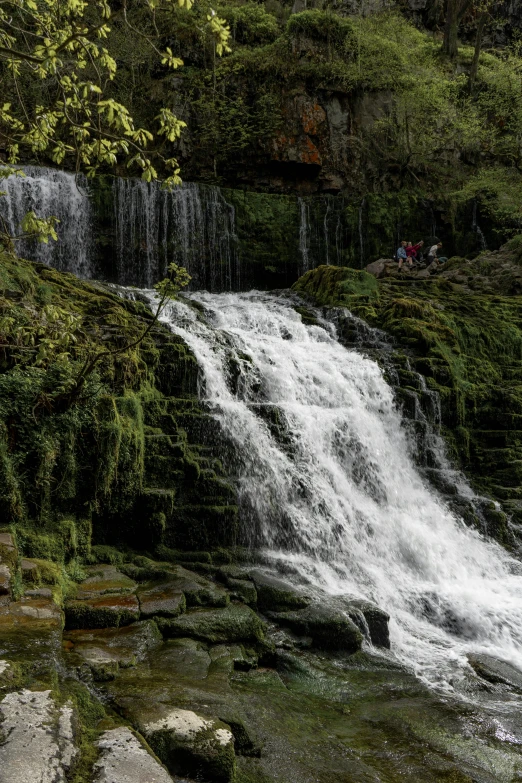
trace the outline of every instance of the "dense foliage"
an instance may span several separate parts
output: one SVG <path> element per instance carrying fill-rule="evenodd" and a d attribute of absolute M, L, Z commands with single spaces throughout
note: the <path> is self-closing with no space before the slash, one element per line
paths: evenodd
<path fill-rule="evenodd" d="M 460 46 L 456 62 L 444 56 L 438 37 L 418 29 L 397 12 L 366 16 L 343 16 L 328 10 L 315 9 L 294 14 L 278 0 L 267 0 L 266 4 L 235 2 L 217 5 L 217 13 L 230 24 L 233 53 L 219 60 L 214 57 L 213 45 L 202 27 L 202 9 L 176 9 L 173 15 L 172 51 L 186 63 L 182 76 L 163 76 L 154 69 L 153 61 L 133 33 L 114 41 L 120 65 L 119 89 L 123 99 L 143 121 L 175 86 L 177 92 L 175 113 L 188 124 L 177 146 L 185 177 L 236 183 L 250 170 L 278 158 L 273 152 L 279 145 L 292 142 L 286 129 L 291 96 L 303 95 L 325 107 L 334 96 L 345 96 L 349 106 L 349 126 L 338 167 L 349 174 L 352 190 L 379 192 L 405 187 L 429 196 L 452 193 L 457 201 L 476 197 L 503 220 L 518 221 L 519 211 L 522 115 L 521 52 L 517 42 L 503 49 L 482 51 L 472 94 L 468 77 L 474 54 L 473 46 Z M 327 134 L 326 128 L 315 133 Z"/>
<path fill-rule="evenodd" d="M 30 0 L 15 0 L 0 5 L 0 80 L 3 102 L 0 108 L 0 139 L 10 164 L 29 154 L 44 155 L 57 164 L 66 163 L 93 175 L 100 165 L 114 166 L 119 159 L 142 172 L 142 177 L 148 181 L 158 177 L 152 158 L 158 158 L 167 172 L 169 184 L 179 184 L 177 160 L 169 155 L 169 145 L 178 138 L 184 125 L 167 105 L 162 106 L 147 125 L 137 126 L 127 106 L 110 93 L 110 86 L 117 78 L 117 53 L 113 46 L 113 22 L 127 34 L 131 31 L 149 49 L 157 65 L 166 72 L 184 64 L 163 41 L 158 26 L 168 28 L 174 0 L 143 0 L 132 3 L 133 11 L 145 13 L 150 21 L 149 30 L 140 29 L 129 20 L 127 0 L 114 12 L 107 0 L 46 0 L 45 4 Z M 205 26 L 209 31 L 218 55 L 228 49 L 228 28 L 207 6 Z M 190 10 L 193 0 L 178 0 L 178 4 Z M 155 146 L 152 156 L 147 149 L 152 142 Z"/>

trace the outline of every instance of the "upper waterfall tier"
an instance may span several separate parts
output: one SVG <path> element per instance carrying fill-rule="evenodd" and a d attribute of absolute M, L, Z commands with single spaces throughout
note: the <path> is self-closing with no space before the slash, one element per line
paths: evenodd
<path fill-rule="evenodd" d="M 224 190 L 216 186 L 188 183 L 169 191 L 156 182 L 118 178 L 99 178 L 88 182 L 85 177 L 53 169 L 28 166 L 23 168 L 23 176 L 10 176 L 5 181 L 5 195 L 0 200 L 0 215 L 12 236 L 19 236 L 21 220 L 31 210 L 39 217 L 57 216 L 59 241 L 41 245 L 33 241 L 21 241 L 18 248 L 21 255 L 87 278 L 99 278 L 122 284 L 149 287 L 164 276 L 168 263 L 175 262 L 187 268 L 192 278 L 191 288 L 215 291 L 229 291 L 288 286 L 306 271 L 323 262 L 343 263 L 343 254 L 347 246 L 346 227 L 342 227 L 343 203 L 328 196 L 307 203 L 302 199 Z"/>
<path fill-rule="evenodd" d="M 26 166 L 24 177 L 12 176 L 1 183 L 6 195 L 0 198 L 0 215 L 12 236 L 19 235 L 22 216 L 32 210 L 40 217 L 57 216 L 59 241 L 37 245 L 34 241 L 19 243 L 19 254 L 85 277 L 148 288 L 164 276 L 167 265 L 173 261 L 186 267 L 192 276 L 191 288 L 215 292 L 286 288 L 307 271 L 321 264 L 362 268 L 375 257 L 391 257 L 400 238 L 424 239 L 427 245 L 439 231 L 449 256 L 455 250 L 460 256 L 481 237 L 476 203 L 459 220 L 458 231 L 447 224 L 446 218 L 435 211 L 431 202 L 413 194 L 410 200 L 397 199 L 394 194 L 369 194 L 363 198 L 338 195 L 288 196 L 191 183 L 185 183 L 171 191 L 162 189 L 160 184 L 114 177 L 99 177 L 88 181 L 82 176 L 47 168 Z"/>
<path fill-rule="evenodd" d="M 38 217 L 47 218 L 53 216 L 59 219 L 57 230 L 60 242 L 39 243 L 25 240 L 17 243 L 17 251 L 19 255 L 54 267 L 61 271 L 68 271 L 85 278 L 93 277 L 93 218 L 91 206 L 87 191 L 87 182 L 84 176 L 73 174 L 54 169 L 28 166 L 23 168 L 24 176 L 11 176 L 1 182 L 1 189 L 5 194 L 0 200 L 0 220 L 4 220 L 11 235 L 15 237 L 21 234 L 21 223 L 25 215 L 32 210 Z"/>

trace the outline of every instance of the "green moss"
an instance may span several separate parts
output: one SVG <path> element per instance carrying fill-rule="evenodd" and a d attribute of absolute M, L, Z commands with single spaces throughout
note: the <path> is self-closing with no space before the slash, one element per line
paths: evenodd
<path fill-rule="evenodd" d="M 64 700 L 71 700 L 76 708 L 78 717 L 77 738 L 79 750 L 79 758 L 74 767 L 70 783 L 90 783 L 93 777 L 93 766 L 99 754 L 95 744 L 101 732 L 101 724 L 104 720 L 103 729 L 111 728 L 116 725 L 114 721 L 107 718 L 105 710 L 101 703 L 95 699 L 86 686 L 77 681 L 70 679 L 62 696 Z"/>
<path fill-rule="evenodd" d="M 259 618 L 248 606 L 240 605 L 230 605 L 220 609 L 201 609 L 193 610 L 178 618 L 171 620 L 159 618 L 158 625 L 163 634 L 170 638 L 188 637 L 212 643 L 238 642 L 262 642 L 264 638 L 264 624 Z"/>

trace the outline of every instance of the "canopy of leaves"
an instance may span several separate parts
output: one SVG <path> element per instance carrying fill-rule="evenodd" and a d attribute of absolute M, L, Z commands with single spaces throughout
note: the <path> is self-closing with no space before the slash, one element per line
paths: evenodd
<path fill-rule="evenodd" d="M 190 10 L 193 0 L 123 0 L 114 13 L 108 0 L 45 0 L 9 0 L 0 4 L 0 87 L 3 93 L 0 108 L 0 143 L 10 163 L 16 163 L 23 156 L 43 156 L 59 164 L 66 163 L 93 175 L 100 166 L 113 167 L 123 160 L 130 169 L 137 169 L 147 182 L 158 177 L 155 158 L 169 174 L 167 184 L 179 184 L 179 169 L 169 150 L 180 135 L 185 123 L 177 118 L 169 105 L 161 106 L 148 127 L 138 125 L 114 88 L 118 66 L 111 36 L 115 27 L 131 33 L 145 45 L 155 59 L 160 74 L 177 68 L 183 64 L 164 39 L 172 11 L 179 6 Z M 229 29 L 213 10 L 207 7 L 204 25 L 219 55 L 228 50 Z M 135 27 L 128 15 L 131 11 L 145 13 L 147 24 Z"/>

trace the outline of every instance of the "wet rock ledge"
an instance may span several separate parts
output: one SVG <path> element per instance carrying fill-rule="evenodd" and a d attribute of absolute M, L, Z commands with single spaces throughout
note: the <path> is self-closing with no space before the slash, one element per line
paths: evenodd
<path fill-rule="evenodd" d="M 1 595 L 0 600 L 0 783 L 29 783 L 249 783 L 376 780 L 433 781 L 508 780 L 470 775 L 490 763 L 487 737 L 478 737 L 459 758 L 450 749 L 465 720 L 454 707 L 436 698 L 389 657 L 388 615 L 373 604 L 346 596 L 330 597 L 314 592 L 261 559 L 256 562 L 243 550 L 187 553 L 159 547 L 154 558 L 93 546 L 90 565 L 82 566 L 72 580 L 50 561 L 22 558 L 11 532 L 0 532 Z M 511 690 L 510 681 L 485 677 L 470 670 L 475 687 Z M 431 766 L 425 769 L 426 715 L 445 730 L 430 730 Z M 376 752 L 376 744 L 394 748 L 390 756 Z M 407 748 L 409 760 L 406 770 L 400 759 Z M 433 777 L 433 770 L 441 770 L 450 777 Z"/>

